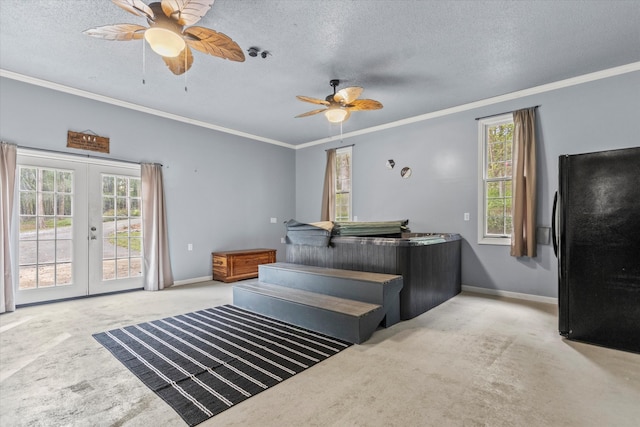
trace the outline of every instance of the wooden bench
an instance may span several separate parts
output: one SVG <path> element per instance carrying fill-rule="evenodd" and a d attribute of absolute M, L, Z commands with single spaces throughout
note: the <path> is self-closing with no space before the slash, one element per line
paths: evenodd
<path fill-rule="evenodd" d="M 212 252 L 212 274 L 213 280 L 220 281 L 227 283 L 245 279 L 254 278 L 258 277 L 258 268 L 259 264 L 272 263 L 276 261 L 276 249 L 269 249 L 262 248 L 258 249 L 254 249 Z"/>

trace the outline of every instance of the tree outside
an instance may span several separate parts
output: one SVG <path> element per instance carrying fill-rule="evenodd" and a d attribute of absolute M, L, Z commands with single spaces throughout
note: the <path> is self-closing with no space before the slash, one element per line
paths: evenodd
<path fill-rule="evenodd" d="M 512 153 L 514 124 L 510 122 L 488 127 L 488 138 L 486 158 L 486 179 L 485 183 L 486 205 L 486 235 L 510 236 L 512 228 Z"/>

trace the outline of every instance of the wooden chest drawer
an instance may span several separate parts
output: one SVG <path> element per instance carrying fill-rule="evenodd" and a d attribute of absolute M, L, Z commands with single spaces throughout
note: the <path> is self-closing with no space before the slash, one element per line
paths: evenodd
<path fill-rule="evenodd" d="M 222 281 L 227 283 L 239 280 L 258 277 L 258 265 L 263 264 L 272 263 L 276 261 L 276 249 L 263 249 L 236 250 L 212 253 L 212 266 L 213 280 Z"/>

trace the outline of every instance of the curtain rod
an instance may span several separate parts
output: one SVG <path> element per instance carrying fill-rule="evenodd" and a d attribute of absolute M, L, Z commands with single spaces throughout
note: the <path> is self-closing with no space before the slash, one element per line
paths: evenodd
<path fill-rule="evenodd" d="M 355 146 L 355 142 L 354 144 L 346 145 L 334 148 L 337 150 L 342 148 L 351 147 Z M 325 149 L 325 151 L 331 150 L 329 149 Z"/>
<path fill-rule="evenodd" d="M 479 120 L 488 118 L 498 116 L 505 114 L 512 113 L 515 111 L 517 111 L 519 110 L 514 110 L 514 111 L 510 111 L 494 114 L 486 116 L 480 117 L 475 118 L 475 120 Z M 537 106 L 530 107 L 528 108 L 533 108 L 536 109 L 540 107 L 540 105 L 535 105 Z M 528 109 L 527 108 L 523 108 L 526 109 Z"/>
<path fill-rule="evenodd" d="M 100 160 L 104 160 L 113 161 L 131 164 L 136 164 L 140 165 L 144 162 L 139 162 L 128 160 L 119 159 L 93 155 L 87 154 L 75 153 L 56 150 L 29 147 L 21 145 L 17 145 L 18 148 L 52 153 L 59 154 L 81 157 L 91 158 Z M 164 166 L 161 163 L 160 166 Z"/>

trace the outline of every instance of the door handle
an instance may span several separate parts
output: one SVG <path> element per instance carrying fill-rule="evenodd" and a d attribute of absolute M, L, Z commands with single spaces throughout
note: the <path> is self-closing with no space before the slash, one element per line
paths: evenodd
<path fill-rule="evenodd" d="M 558 193 L 556 190 L 554 197 L 552 212 L 552 238 L 554 253 L 557 258 L 558 255 L 558 245 L 556 227 L 556 215 L 558 199 Z"/>

